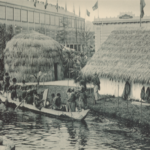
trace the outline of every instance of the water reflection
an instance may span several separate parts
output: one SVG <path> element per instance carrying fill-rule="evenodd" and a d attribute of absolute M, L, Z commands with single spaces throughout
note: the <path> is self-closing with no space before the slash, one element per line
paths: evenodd
<path fill-rule="evenodd" d="M 33 149 L 39 150 L 43 149 L 44 150 L 54 149 L 55 150 L 59 149 L 63 150 L 69 150 L 73 149 L 82 150 L 106 149 L 110 150 L 121 149 L 142 149 L 150 147 L 149 140 L 147 136 L 145 137 L 147 141 L 141 140 L 139 137 L 139 133 L 134 133 L 130 132 L 130 129 L 122 127 L 121 130 L 117 123 L 117 122 L 113 120 L 111 121 L 106 119 L 102 122 L 99 118 L 95 117 L 95 114 L 89 114 L 85 121 L 78 122 L 74 121 L 69 122 L 60 120 L 42 115 L 33 113 L 29 111 L 25 112 L 26 111 L 19 111 L 16 113 L 6 113 L 0 114 L 0 116 L 3 120 L 5 124 L 3 130 L 0 131 L 0 134 L 5 136 L 10 139 L 13 140 L 16 146 L 16 150 L 35 150 Z"/>

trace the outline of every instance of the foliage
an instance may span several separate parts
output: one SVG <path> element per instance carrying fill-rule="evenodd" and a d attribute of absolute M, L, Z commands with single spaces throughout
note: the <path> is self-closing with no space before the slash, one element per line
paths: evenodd
<path fill-rule="evenodd" d="M 29 75 L 31 76 L 29 77 L 36 79 L 37 83 L 38 86 L 40 81 L 43 77 L 44 79 L 44 76 L 48 75 L 46 73 L 42 73 L 41 71 L 36 74 Z"/>
<path fill-rule="evenodd" d="M 91 58 L 92 55 L 92 52 L 95 46 L 94 47 L 95 43 L 94 45 L 95 42 L 93 36 L 94 38 L 94 32 L 91 32 L 89 28 L 87 28 L 84 30 L 78 31 L 78 35 L 82 38 L 83 46 L 82 44 L 82 49 L 86 54 L 87 52 L 87 56 L 88 54 Z"/>
<path fill-rule="evenodd" d="M 4 50 L 6 46 L 6 43 L 10 40 L 12 40 L 10 39 L 14 36 L 13 27 L 12 25 L 9 26 L 7 30 L 6 29 L 6 25 L 4 24 L 0 24 L 0 79 L 2 79 L 4 72 Z"/>
<path fill-rule="evenodd" d="M 70 67 L 71 69 L 74 64 L 76 59 L 76 54 L 77 52 L 73 50 L 64 48 L 63 51 L 62 56 L 63 64 L 65 72 L 66 73 L 67 73 L 66 77 L 67 75 L 70 79 Z"/>
<path fill-rule="evenodd" d="M 60 19 L 61 27 L 60 28 L 57 32 L 56 36 L 57 42 L 58 40 L 60 44 L 61 43 L 65 45 L 67 41 L 68 30 L 67 32 L 67 30 L 69 23 L 66 17 L 63 17 L 61 21 Z"/>

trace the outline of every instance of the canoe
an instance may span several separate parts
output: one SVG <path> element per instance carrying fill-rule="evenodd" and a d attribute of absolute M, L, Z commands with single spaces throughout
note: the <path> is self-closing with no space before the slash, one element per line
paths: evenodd
<path fill-rule="evenodd" d="M 8 101 L 8 103 L 17 104 L 15 105 L 20 107 L 18 108 L 23 108 L 33 111 L 37 113 L 51 115 L 49 116 L 54 116 L 60 119 L 75 120 L 76 120 L 80 121 L 85 119 L 89 111 L 89 109 L 80 111 L 81 112 L 71 112 L 59 111 L 51 109 L 44 108 L 44 107 L 40 110 L 35 107 L 35 106 L 28 104 L 27 104 L 24 102 L 20 105 L 21 102 L 15 101 L 10 98 L 10 95 L 8 98 L 4 97 L 4 96 L 0 94 L 0 98 L 4 103 L 6 100 L 7 99 Z"/>

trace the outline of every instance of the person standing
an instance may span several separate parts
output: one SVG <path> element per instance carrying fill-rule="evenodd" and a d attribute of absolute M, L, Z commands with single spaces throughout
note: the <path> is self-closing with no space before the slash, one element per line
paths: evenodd
<path fill-rule="evenodd" d="M 93 80 L 94 88 L 94 104 L 96 104 L 96 102 L 99 98 L 98 90 L 100 90 L 100 82 L 99 78 L 97 74 L 95 74 L 94 77 L 94 82 Z"/>
<path fill-rule="evenodd" d="M 60 93 L 57 93 L 57 95 L 54 99 L 53 102 L 53 109 L 57 109 L 56 110 L 61 108 L 61 97 Z"/>
<path fill-rule="evenodd" d="M 22 95 L 21 96 L 22 100 L 26 98 L 27 93 L 27 89 L 25 88 L 27 88 L 25 82 L 25 80 L 22 80 L 22 84 L 20 88 L 21 92 L 22 90 Z"/>
<path fill-rule="evenodd" d="M 5 73 L 3 80 L 4 88 L 3 93 L 7 92 L 8 89 L 10 85 L 10 81 L 9 83 L 10 79 L 10 77 L 8 73 Z"/>
<path fill-rule="evenodd" d="M 46 105 L 45 108 L 52 108 L 54 102 L 55 94 L 53 93 L 52 92 L 51 97 L 50 99 L 46 101 Z"/>
<path fill-rule="evenodd" d="M 12 79 L 13 85 L 11 85 L 8 89 L 10 92 L 11 90 L 11 98 L 12 100 L 16 100 L 17 98 L 17 83 L 16 85 L 17 80 L 18 79 L 14 78 Z"/>
<path fill-rule="evenodd" d="M 94 98 L 94 104 L 96 104 L 96 102 L 99 98 L 98 91 L 98 85 L 94 85 L 94 96 L 95 100 Z"/>
<path fill-rule="evenodd" d="M 66 107 L 66 111 L 69 112 L 75 112 L 75 106 L 76 108 L 75 99 L 75 95 L 73 87 L 70 91 L 71 95 L 70 93 L 70 98 L 69 96 L 67 102 Z"/>

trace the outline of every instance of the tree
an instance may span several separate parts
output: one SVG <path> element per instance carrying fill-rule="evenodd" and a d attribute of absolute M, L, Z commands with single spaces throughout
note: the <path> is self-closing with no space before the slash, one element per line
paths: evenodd
<path fill-rule="evenodd" d="M 40 70 L 37 74 L 33 74 L 29 76 L 32 77 L 36 80 L 37 84 L 38 86 L 39 84 L 41 79 L 45 77 L 44 76 L 48 75 L 46 73 L 42 73 Z"/>
<path fill-rule="evenodd" d="M 93 45 L 95 45 L 94 42 L 95 44 L 94 37 L 94 32 L 91 32 L 89 28 L 84 29 L 86 30 L 82 30 L 78 32 L 78 34 L 80 37 L 80 39 L 81 37 L 83 42 L 82 51 L 85 51 L 83 52 L 87 53 L 87 56 L 89 54 L 91 58 L 91 52 L 95 46 Z"/>
<path fill-rule="evenodd" d="M 76 51 L 69 49 L 70 50 L 64 49 L 63 52 L 63 61 L 64 67 L 67 67 L 68 69 L 69 78 L 68 81 L 68 86 L 69 86 L 70 72 L 70 67 L 73 66 L 74 63 L 76 58 Z"/>
<path fill-rule="evenodd" d="M 89 78 L 87 78 L 82 74 L 81 69 L 86 65 L 88 58 L 87 60 L 87 56 L 85 52 L 77 52 L 74 63 L 72 68 L 70 69 L 72 74 L 73 74 L 73 78 L 75 83 L 79 83 L 79 84 L 84 86 L 86 90 L 86 83 L 89 83 Z"/>
<path fill-rule="evenodd" d="M 68 33 L 67 29 L 69 25 L 68 19 L 65 17 L 63 17 L 62 20 L 60 20 L 61 27 L 60 28 L 57 32 L 56 37 L 57 41 L 65 45 L 66 45 L 67 41 L 67 37 Z"/>

